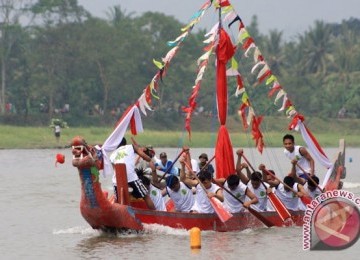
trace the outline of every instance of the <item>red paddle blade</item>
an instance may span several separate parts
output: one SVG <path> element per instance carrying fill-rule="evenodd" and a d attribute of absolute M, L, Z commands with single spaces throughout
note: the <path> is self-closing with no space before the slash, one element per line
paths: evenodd
<path fill-rule="evenodd" d="M 210 200 L 210 202 L 216 213 L 219 218 L 223 223 L 229 220 L 233 215 L 224 208 L 220 201 L 213 197 Z"/>
<path fill-rule="evenodd" d="M 247 208 L 249 212 L 255 216 L 257 218 L 265 225 L 268 227 L 271 227 L 275 225 L 269 220 L 263 216 L 258 212 L 250 207 L 248 208 Z"/>
<path fill-rule="evenodd" d="M 300 198 L 301 200 L 304 204 L 305 205 L 307 205 L 311 203 L 312 199 L 310 197 L 306 196 L 303 196 Z"/>
<path fill-rule="evenodd" d="M 271 193 L 268 194 L 268 198 L 270 201 L 273 207 L 278 214 L 282 220 L 283 221 L 284 221 L 289 218 L 291 218 L 291 215 L 285 206 L 282 202 L 275 194 L 271 192 Z"/>
<path fill-rule="evenodd" d="M 170 199 L 166 202 L 165 207 L 166 205 L 166 210 L 169 212 L 175 211 L 175 205 L 172 199 Z"/>

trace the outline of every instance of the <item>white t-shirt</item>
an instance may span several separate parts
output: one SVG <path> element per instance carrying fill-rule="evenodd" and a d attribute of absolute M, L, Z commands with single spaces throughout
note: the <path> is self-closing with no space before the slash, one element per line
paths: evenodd
<path fill-rule="evenodd" d="M 55 133 L 60 133 L 61 131 L 61 127 L 59 125 L 55 125 L 55 130 L 54 128 Z"/>
<path fill-rule="evenodd" d="M 283 184 L 281 182 L 276 188 L 275 194 L 278 196 L 280 200 L 284 203 L 285 207 L 291 210 L 297 210 L 299 209 L 299 205 L 300 199 L 291 191 L 286 191 Z M 297 189 L 298 183 L 295 183 L 292 188 L 293 188 L 295 192 L 298 192 L 298 187 Z"/>
<path fill-rule="evenodd" d="M 295 146 L 293 152 L 289 152 L 289 151 L 285 149 L 284 152 L 286 156 L 287 157 L 291 160 L 292 160 L 296 159 L 299 166 L 307 172 L 305 173 L 310 173 L 311 168 L 308 160 L 300 154 L 300 150 L 301 146 Z M 303 174 L 303 172 L 297 165 L 296 167 L 296 174 L 299 176 Z"/>
<path fill-rule="evenodd" d="M 197 184 L 196 187 L 195 202 L 192 208 L 192 210 L 196 211 L 199 213 L 213 213 L 215 212 L 210 202 L 210 200 L 207 196 L 207 194 L 201 186 L 200 184 Z M 212 183 L 210 188 L 205 191 L 215 193 L 221 188 L 215 184 Z"/>
<path fill-rule="evenodd" d="M 232 196 L 226 191 L 224 191 L 224 200 L 223 204 L 225 209 L 232 213 L 236 213 L 241 211 L 243 208 L 242 204 Z M 241 182 L 239 184 L 234 190 L 230 190 L 226 181 L 223 186 L 230 191 L 234 196 L 244 202 L 245 200 L 245 196 L 247 188 L 247 186 Z"/>
<path fill-rule="evenodd" d="M 247 186 L 251 192 L 252 191 L 258 199 L 260 201 L 256 204 L 253 204 L 254 209 L 258 211 L 267 211 L 268 200 L 267 197 L 266 190 L 262 184 L 256 189 L 255 190 L 250 180 L 247 185 Z M 246 196 L 246 201 L 248 201 L 251 199 L 247 197 Z M 270 186 L 266 183 L 264 184 L 268 187 Z"/>
<path fill-rule="evenodd" d="M 130 182 L 134 181 L 138 179 L 138 177 L 135 171 L 135 162 L 136 156 L 134 149 L 132 145 L 126 145 L 120 147 L 113 152 L 110 157 L 110 160 L 112 164 L 123 163 L 126 165 L 126 169 L 128 182 Z M 115 172 L 112 179 L 113 184 L 116 185 L 116 177 Z"/>
<path fill-rule="evenodd" d="M 150 183 L 150 188 L 149 192 L 151 200 L 152 200 L 155 206 L 156 210 L 162 211 L 166 211 L 166 209 L 165 202 L 160 190 L 151 184 Z"/>
<path fill-rule="evenodd" d="M 192 208 L 194 204 L 195 199 L 191 189 L 182 182 L 180 182 L 180 189 L 176 192 L 167 187 L 166 188 L 167 192 L 169 196 L 173 201 L 175 205 L 175 210 L 179 212 L 189 212 Z"/>
<path fill-rule="evenodd" d="M 318 188 L 314 188 L 316 189 L 312 191 L 309 190 L 308 183 L 311 180 L 307 180 L 309 181 L 307 182 L 303 185 L 304 189 L 309 195 L 312 199 L 313 199 L 320 195 L 321 193 L 321 192 Z"/>

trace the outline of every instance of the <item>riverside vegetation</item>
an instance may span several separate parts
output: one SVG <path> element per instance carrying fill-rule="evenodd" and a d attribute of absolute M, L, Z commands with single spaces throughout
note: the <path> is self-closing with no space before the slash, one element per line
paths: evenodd
<path fill-rule="evenodd" d="M 54 136 L 53 130 L 48 127 L 30 127 L 8 126 L 0 125 L 0 149 L 21 149 L 64 148 L 68 146 L 72 138 L 77 135 L 81 135 L 87 140 L 89 144 L 99 144 L 103 143 L 112 131 L 113 127 L 70 127 L 62 130 L 61 135 L 60 144 L 58 145 Z M 197 120 L 193 126 L 191 141 L 188 138 L 187 132 L 173 129 L 162 129 L 159 127 L 154 130 L 148 130 L 147 125 L 144 124 L 145 131 L 135 137 L 136 141 L 144 145 L 150 144 L 156 147 L 180 147 L 185 144 L 194 147 L 213 147 L 217 137 L 216 135 L 217 125 L 212 128 L 206 127 L 202 120 Z M 337 147 L 339 138 L 344 138 L 348 147 L 360 147 L 360 120 L 352 119 L 337 119 L 327 120 L 311 118 L 307 120 L 308 125 L 315 135 L 317 139 L 323 147 Z M 290 131 L 286 129 L 288 121 L 286 118 L 271 118 L 264 122 L 263 128 L 273 130 L 264 132 L 266 146 L 278 147 L 282 147 L 282 136 Z M 245 133 L 240 122 L 232 117 L 229 120 L 228 126 L 234 147 L 254 147 L 254 143 L 251 139 L 251 134 Z M 297 138 L 298 143 L 301 144 L 301 138 Z M 127 137 L 132 136 L 128 132 Z"/>

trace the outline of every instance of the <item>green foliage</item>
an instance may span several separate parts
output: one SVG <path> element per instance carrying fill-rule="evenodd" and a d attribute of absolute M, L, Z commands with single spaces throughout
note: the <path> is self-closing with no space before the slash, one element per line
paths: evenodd
<path fill-rule="evenodd" d="M 68 126 L 67 122 L 64 121 L 64 120 L 56 118 L 53 118 L 52 117 L 51 122 L 49 126 L 50 128 L 54 128 L 56 126 L 60 126 L 62 128 L 68 128 Z"/>
<path fill-rule="evenodd" d="M 165 14 L 150 12 L 137 16 L 126 13 L 119 5 L 109 10 L 108 19 L 94 18 L 74 0 L 62 1 L 38 0 L 28 10 L 40 23 L 25 27 L 17 23 L 7 25 L 3 29 L 4 34 L 0 46 L 0 57 L 6 66 L 6 101 L 12 104 L 15 109 L 3 113 L 0 117 L 2 123 L 18 125 L 46 125 L 54 117 L 67 121 L 72 126 L 113 125 L 127 106 L 138 98 L 157 72 L 152 60 L 161 60 L 171 48 L 166 43 L 178 37 L 181 33 L 182 24 L 173 17 Z M 263 35 L 258 31 L 258 17 L 254 16 L 247 28 L 262 52 L 272 71 L 278 78 L 298 111 L 305 115 L 326 118 L 336 118 L 340 109 L 345 109 L 347 118 L 360 118 L 360 20 L 352 18 L 339 24 L 329 24 L 318 21 L 305 33 L 288 42 L 283 41 L 281 32 L 274 30 L 269 31 L 268 35 Z M 203 52 L 205 30 L 200 30 L 192 33 L 185 41 L 179 52 L 172 61 L 156 94 L 160 99 L 154 99 L 152 105 L 156 113 L 149 112 L 149 116 L 143 120 L 155 129 L 177 129 L 183 127 L 184 119 L 181 112 L 181 106 L 186 106 L 194 84 L 197 67 L 196 60 Z M 268 88 L 262 85 L 257 85 L 255 75 L 249 74 L 253 63 L 252 58 L 243 58 L 243 52 L 239 51 L 236 58 L 251 100 L 259 115 L 278 116 L 279 104 L 273 105 L 274 97 L 268 98 Z M 206 115 L 216 114 L 214 60 L 212 56 L 204 76 L 197 101 L 198 107 L 202 106 Z M 241 102 L 239 98 L 234 96 L 236 82 L 229 77 L 229 115 L 236 115 Z M 70 108 L 69 112 L 64 109 L 67 103 Z"/>

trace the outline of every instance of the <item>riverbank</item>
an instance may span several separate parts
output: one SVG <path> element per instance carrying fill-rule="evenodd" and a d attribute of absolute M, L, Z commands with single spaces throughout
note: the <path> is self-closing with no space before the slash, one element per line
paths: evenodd
<path fill-rule="evenodd" d="M 83 136 L 89 144 L 102 144 L 110 134 L 112 129 L 108 127 L 95 127 L 71 128 L 62 129 L 61 136 L 58 144 L 56 140 L 52 129 L 47 127 L 28 127 L 0 126 L 0 149 L 34 149 L 63 148 L 69 145 L 72 138 L 77 135 Z M 187 132 L 173 131 L 147 130 L 135 137 L 138 143 L 146 145 L 150 144 L 156 147 L 180 147 L 187 144 L 191 147 L 214 147 L 217 136 L 217 132 L 199 131 L 192 132 L 191 140 L 188 139 Z M 328 131 L 319 133 L 313 132 L 317 139 L 323 147 L 338 147 L 339 139 L 344 137 L 348 147 L 360 147 L 359 129 L 352 125 L 351 129 L 344 127 L 345 131 L 335 131 L 336 128 L 328 125 Z M 243 129 L 238 128 L 236 132 L 231 129 L 231 139 L 234 147 L 255 147 L 250 133 L 243 133 Z M 282 136 L 288 131 L 277 131 L 275 132 L 264 132 L 264 137 L 265 145 L 269 147 L 282 147 Z M 294 133 L 297 144 L 302 144 L 302 140 L 298 133 Z M 127 133 L 127 137 L 131 137 L 130 133 Z M 330 132 L 329 130 L 335 130 Z"/>

